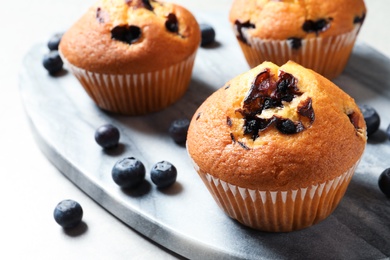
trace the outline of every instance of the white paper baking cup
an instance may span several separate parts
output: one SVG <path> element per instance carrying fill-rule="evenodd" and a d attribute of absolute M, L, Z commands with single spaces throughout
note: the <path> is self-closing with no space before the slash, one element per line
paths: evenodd
<path fill-rule="evenodd" d="M 220 208 L 232 218 L 237 220 L 246 226 L 263 231 L 276 232 L 287 232 L 302 229 L 308 227 L 317 223 L 329 216 L 337 206 L 344 195 L 358 164 L 358 162 L 349 169 L 349 170 L 335 178 L 318 184 L 293 190 L 261 190 L 243 188 L 226 182 L 207 173 L 202 173 L 197 165 L 194 163 L 196 169 L 201 178 Z"/>
<path fill-rule="evenodd" d="M 186 91 L 190 82 L 196 53 L 194 53 L 184 61 L 166 68 L 156 71 L 144 73 L 116 75 L 117 74 L 106 74 L 91 72 L 80 68 L 73 65 L 63 58 L 66 65 L 69 69 L 79 81 L 91 98 L 101 109 L 116 113 L 127 115 L 140 115 L 161 110 L 167 107 L 179 99 Z"/>
<path fill-rule="evenodd" d="M 265 40 L 245 34 L 248 44 L 238 41 L 246 59 L 250 67 L 254 67 L 265 61 L 270 61 L 280 66 L 291 60 L 305 67 L 313 70 L 329 79 L 333 79 L 343 72 L 351 53 L 361 25 L 356 25 L 352 31 L 341 35 L 326 37 L 318 37 L 307 39 L 302 39 L 300 49 L 293 49 L 288 40 Z"/>

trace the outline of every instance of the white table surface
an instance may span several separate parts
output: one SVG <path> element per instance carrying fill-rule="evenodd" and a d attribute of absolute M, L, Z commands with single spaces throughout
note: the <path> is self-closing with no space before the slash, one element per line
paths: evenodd
<path fill-rule="evenodd" d="M 0 17 L 1 38 L 0 43 L 0 117 L 1 121 L 0 142 L 0 196 L 1 206 L 0 221 L 2 244 L 0 248 L 0 259 L 176 259 L 181 257 L 167 251 L 134 231 L 106 211 L 64 177 L 46 158 L 40 151 L 33 138 L 22 106 L 18 88 L 18 75 L 23 57 L 33 44 L 46 42 L 52 34 L 66 30 L 95 0 L 80 1 L 74 0 L 21 0 L 1 2 L 2 11 Z M 368 14 L 358 39 L 369 44 L 390 58 L 390 33 L 388 15 L 390 8 L 390 0 L 366 0 Z M 53 210 L 58 202 L 69 198 L 78 201 L 84 209 L 84 222 L 87 229 L 81 234 L 66 233 L 53 219 Z M 175 0 L 191 10 L 217 10 L 221 8 L 229 8 L 231 0 L 215 0 L 211 1 L 201 0 Z"/>

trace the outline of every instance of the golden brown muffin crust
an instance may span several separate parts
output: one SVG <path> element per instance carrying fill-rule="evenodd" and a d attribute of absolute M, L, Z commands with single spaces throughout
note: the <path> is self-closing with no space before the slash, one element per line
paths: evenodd
<path fill-rule="evenodd" d="M 214 93 L 200 106 L 192 119 L 188 133 L 187 144 L 189 155 L 199 167 L 201 172 L 210 174 L 226 182 L 251 189 L 278 190 L 284 190 L 295 189 L 321 183 L 334 178 L 351 168 L 360 158 L 364 150 L 366 142 L 366 128 L 364 119 L 353 99 L 331 82 L 314 72 L 292 62 L 287 63 L 279 68 L 274 64 L 267 62 L 229 81 L 225 86 Z M 239 111 L 243 106 L 243 102 L 249 91 L 254 78 L 266 69 L 270 71 L 271 77 L 276 80 L 281 71 L 291 74 L 297 81 L 297 87 L 302 94 L 294 97 L 293 101 L 283 103 L 282 107 L 266 109 L 258 116 L 264 118 L 271 117 L 276 114 L 282 118 L 289 118 L 296 122 L 301 120 L 306 128 L 300 132 L 291 134 L 283 133 L 277 129 L 274 123 L 261 132 L 257 138 L 244 133 L 245 118 Z M 313 121 L 308 117 L 297 114 L 297 105 L 311 97 L 313 111 L 315 116 Z"/>
<path fill-rule="evenodd" d="M 290 38 L 312 38 L 318 36 L 323 37 L 337 35 L 349 32 L 353 30 L 357 24 L 362 24 L 366 13 L 366 8 L 363 0 L 321 1 L 317 0 L 234 0 L 231 8 L 229 17 L 230 21 L 233 25 L 238 21 L 242 23 L 248 22 L 256 28 L 250 28 L 247 32 L 250 36 L 264 39 L 281 40 L 286 40 Z M 316 27 L 310 22 L 318 22 L 322 19 L 327 25 L 317 32 L 311 31 L 306 31 L 310 28 Z"/>
<path fill-rule="evenodd" d="M 183 61 L 196 51 L 200 42 L 200 30 L 197 22 L 192 14 L 184 8 L 175 4 L 153 1 L 149 1 L 153 9 L 151 10 L 145 7 L 141 0 L 100 0 L 93 6 L 64 34 L 59 47 L 62 54 L 71 64 L 89 71 L 100 73 L 115 74 L 140 73 L 152 71 L 171 66 Z M 111 30 L 117 26 L 135 26 L 141 29 L 141 37 L 131 44 L 112 38 Z M 170 14 L 174 14 L 178 23 L 178 32 L 172 32 L 167 29 L 165 24 Z"/>

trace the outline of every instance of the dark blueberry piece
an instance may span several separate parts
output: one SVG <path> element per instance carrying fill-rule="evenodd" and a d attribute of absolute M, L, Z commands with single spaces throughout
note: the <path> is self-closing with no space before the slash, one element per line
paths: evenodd
<path fill-rule="evenodd" d="M 154 184 L 159 188 L 165 188 L 170 186 L 176 182 L 177 175 L 177 171 L 175 167 L 169 162 L 165 161 L 161 161 L 161 162 L 156 163 L 153 167 L 151 171 L 151 179 Z"/>
<path fill-rule="evenodd" d="M 145 8 L 151 11 L 153 11 L 153 8 L 149 0 L 142 0 L 142 2 Z"/>
<path fill-rule="evenodd" d="M 284 80 L 280 80 L 277 85 L 277 91 L 280 92 L 287 92 L 289 85 L 290 84 L 288 79 L 282 79 Z"/>
<path fill-rule="evenodd" d="M 120 160 L 115 164 L 112 170 L 112 178 L 116 184 L 123 188 L 133 188 L 141 184 L 145 177 L 145 168 L 142 162 L 133 157 L 129 157 Z"/>
<path fill-rule="evenodd" d="M 63 62 L 57 50 L 54 50 L 44 55 L 43 60 L 43 65 L 46 70 L 52 75 L 53 75 L 62 70 L 63 66 Z"/>
<path fill-rule="evenodd" d="M 98 144 L 105 149 L 108 149 L 113 148 L 117 146 L 119 141 L 120 135 L 118 128 L 110 124 L 106 124 L 101 126 L 95 131 L 95 139 Z"/>
<path fill-rule="evenodd" d="M 54 214 L 54 218 L 57 223 L 64 228 L 71 228 L 77 226 L 81 221 L 83 216 L 83 212 L 82 208 L 78 202 L 71 200 L 63 200 L 55 207 Z"/>
<path fill-rule="evenodd" d="M 186 141 L 188 128 L 190 123 L 188 119 L 176 119 L 178 120 L 174 120 L 170 126 L 169 131 L 169 133 L 172 138 L 176 143 L 181 144 L 185 143 Z"/>
<path fill-rule="evenodd" d="M 245 119 L 243 129 L 244 127 L 244 134 L 247 135 L 251 135 L 251 137 L 254 141 L 258 136 L 259 138 L 259 133 L 267 128 L 275 121 L 274 117 L 267 119 L 260 118 L 256 117 L 246 116 Z"/>
<path fill-rule="evenodd" d="M 363 105 L 359 107 L 363 115 L 364 119 L 366 123 L 367 129 L 367 135 L 368 137 L 375 133 L 379 128 L 380 124 L 380 119 L 379 115 L 376 110 L 372 107 L 368 105 Z"/>
<path fill-rule="evenodd" d="M 242 29 L 245 28 L 252 29 L 256 26 L 248 21 L 247 21 L 243 23 L 239 22 L 241 21 L 236 20 L 235 22 L 236 30 L 237 31 L 239 35 L 237 37 L 238 39 L 247 44 L 248 44 L 247 40 L 244 35 Z"/>
<path fill-rule="evenodd" d="M 267 109 L 275 107 L 275 103 L 274 100 L 271 99 L 273 98 L 267 97 L 265 98 L 264 99 L 263 109 Z"/>
<path fill-rule="evenodd" d="M 310 122 L 313 123 L 315 119 L 315 114 L 312 105 L 312 100 L 309 96 L 306 100 L 302 100 L 299 104 L 297 108 L 297 110 L 298 114 L 299 114 L 310 119 Z"/>
<path fill-rule="evenodd" d="M 60 42 L 63 35 L 63 33 L 56 33 L 58 34 L 54 34 L 49 40 L 47 45 L 48 45 L 49 50 L 58 50 L 58 47 Z"/>
<path fill-rule="evenodd" d="M 383 171 L 379 177 L 378 182 L 379 187 L 382 192 L 388 197 L 390 197 L 390 168 L 388 168 Z"/>
<path fill-rule="evenodd" d="M 254 140 L 258 137 L 259 137 L 260 122 L 258 118 L 253 118 L 255 119 L 246 119 L 244 123 L 244 134 L 247 135 L 251 135 L 253 140 Z"/>
<path fill-rule="evenodd" d="M 276 127 L 281 133 L 286 134 L 293 134 L 298 133 L 304 130 L 304 128 L 301 122 L 298 122 L 300 121 L 294 123 L 292 120 L 288 119 L 278 119 L 276 123 Z"/>
<path fill-rule="evenodd" d="M 279 78 L 276 84 L 277 84 L 276 91 L 274 95 L 277 100 L 278 101 L 274 103 L 278 106 L 282 106 L 282 102 L 280 101 L 291 102 L 295 96 L 295 95 L 299 95 L 303 94 L 299 92 L 299 90 L 296 85 L 297 84 L 297 80 L 290 74 L 282 71 L 279 76 Z"/>
<path fill-rule="evenodd" d="M 122 26 L 118 26 L 114 27 L 111 31 L 111 38 L 120 41 L 130 44 L 132 44 L 136 42 L 141 36 L 141 30 L 139 27 L 131 25 L 132 26 L 123 25 Z"/>
<path fill-rule="evenodd" d="M 288 73 L 281 71 L 280 76 L 279 74 L 279 79 L 277 83 L 277 90 L 278 92 L 294 94 L 295 95 L 300 95 L 303 93 L 300 93 L 298 88 L 297 87 L 297 80 L 295 77 Z"/>
<path fill-rule="evenodd" d="M 288 42 L 290 43 L 291 48 L 297 50 L 301 48 L 302 44 L 302 40 L 301 38 L 291 37 L 292 38 L 288 38 Z"/>
<path fill-rule="evenodd" d="M 206 46 L 214 42 L 216 34 L 214 29 L 211 25 L 207 24 L 199 24 L 201 32 L 201 46 Z"/>
<path fill-rule="evenodd" d="M 278 120 L 276 126 L 279 131 L 285 134 L 292 134 L 296 133 L 296 127 L 293 121 L 289 120 L 290 119 L 286 119 L 284 120 Z"/>
<path fill-rule="evenodd" d="M 361 24 L 364 22 L 365 18 L 365 13 L 363 13 L 362 16 L 358 17 L 360 16 L 355 16 L 353 23 L 356 24 L 360 23 Z"/>
<path fill-rule="evenodd" d="M 313 33 L 313 32 L 317 34 L 322 31 L 324 31 L 328 29 L 330 25 L 329 26 L 329 22 L 333 19 L 331 18 L 327 19 L 320 19 L 315 21 L 311 20 L 306 20 L 303 25 L 302 28 L 305 32 L 309 33 Z"/>
<path fill-rule="evenodd" d="M 244 100 L 244 113 L 249 114 L 260 114 L 263 108 L 262 104 L 265 97 L 269 96 L 268 93 L 270 89 L 271 85 L 271 77 L 270 70 L 266 69 L 258 74 L 251 84 L 251 87 Z"/>
<path fill-rule="evenodd" d="M 177 18 L 175 14 L 171 13 L 170 12 L 165 23 L 166 29 L 171 32 L 176 33 L 179 31 L 179 27 Z"/>
<path fill-rule="evenodd" d="M 290 102 L 293 100 L 294 96 L 290 94 L 284 94 L 283 96 L 282 94 L 281 101 Z"/>

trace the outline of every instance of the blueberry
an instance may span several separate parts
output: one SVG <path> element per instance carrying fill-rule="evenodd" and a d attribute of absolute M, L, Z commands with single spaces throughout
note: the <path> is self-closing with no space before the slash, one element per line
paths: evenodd
<path fill-rule="evenodd" d="M 251 23 L 249 22 L 251 21 L 247 21 L 243 23 L 238 20 L 235 21 L 235 26 L 238 33 L 237 38 L 243 42 L 247 44 L 248 44 L 247 40 L 244 35 L 243 30 L 243 28 L 250 29 L 254 29 L 255 27 L 255 25 Z"/>
<path fill-rule="evenodd" d="M 50 51 L 51 50 L 58 50 L 59 45 L 62 37 L 63 35 L 63 33 L 57 33 L 53 35 L 49 40 L 47 44 Z"/>
<path fill-rule="evenodd" d="M 287 39 L 292 49 L 298 50 L 299 49 L 302 47 L 302 39 L 300 38 L 294 37 L 292 37 Z"/>
<path fill-rule="evenodd" d="M 390 168 L 384 170 L 379 177 L 378 184 L 381 191 L 388 197 L 390 197 Z"/>
<path fill-rule="evenodd" d="M 214 42 L 216 34 L 214 28 L 208 24 L 199 24 L 201 32 L 201 46 L 205 46 L 210 44 Z"/>
<path fill-rule="evenodd" d="M 314 32 L 314 33 L 318 34 L 319 32 L 324 31 L 328 29 L 330 25 L 329 23 L 334 19 L 330 18 L 327 18 L 329 19 L 320 19 L 315 21 L 311 20 L 306 20 L 302 26 L 302 28 L 305 32 L 310 33 Z"/>
<path fill-rule="evenodd" d="M 177 175 L 177 171 L 175 167 L 169 162 L 165 161 L 161 161 L 161 162 L 156 163 L 153 167 L 151 171 L 151 179 L 154 184 L 159 188 L 165 188 L 170 186 L 176 182 Z"/>
<path fill-rule="evenodd" d="M 174 33 L 178 33 L 179 30 L 179 26 L 177 18 L 175 14 L 171 13 L 169 13 L 167 17 L 167 19 L 165 23 L 165 26 L 167 30 Z"/>
<path fill-rule="evenodd" d="M 172 138 L 176 143 L 181 144 L 185 143 L 186 141 L 188 128 L 190 123 L 188 119 L 178 119 L 173 121 L 169 129 L 169 133 Z"/>
<path fill-rule="evenodd" d="M 120 135 L 119 129 L 110 124 L 106 124 L 101 126 L 95 131 L 95 139 L 98 144 L 105 149 L 108 149 L 113 148 L 117 146 L 119 141 Z"/>
<path fill-rule="evenodd" d="M 366 14 L 364 13 L 360 16 L 355 16 L 353 22 L 354 24 L 358 24 L 358 23 L 362 24 L 364 22 Z"/>
<path fill-rule="evenodd" d="M 360 108 L 361 111 L 365 120 L 367 128 L 367 135 L 368 137 L 375 133 L 379 128 L 380 124 L 380 119 L 379 115 L 376 110 L 372 107 L 368 105 L 364 105 L 360 106 Z"/>
<path fill-rule="evenodd" d="M 63 66 L 63 62 L 57 50 L 53 50 L 48 53 L 45 54 L 43 58 L 43 65 L 46 70 L 52 75 L 53 75 L 62 70 Z"/>
<path fill-rule="evenodd" d="M 124 25 L 120 25 L 122 26 L 117 26 L 112 29 L 111 32 L 111 38 L 120 41 L 124 42 L 130 45 L 136 42 L 140 39 L 141 35 L 141 31 L 140 27 L 131 25 L 132 26 Z"/>
<path fill-rule="evenodd" d="M 77 226 L 81 221 L 83 216 L 83 212 L 82 208 L 78 202 L 71 200 L 62 200 L 56 207 L 54 211 L 54 218 L 57 223 L 64 228 L 71 228 Z"/>
<path fill-rule="evenodd" d="M 278 120 L 276 126 L 279 131 L 285 134 L 293 134 L 297 132 L 296 127 L 293 121 L 288 119 L 284 119 L 282 120 Z"/>
<path fill-rule="evenodd" d="M 145 176 L 145 168 L 142 162 L 133 157 L 129 157 L 120 160 L 115 164 L 112 170 L 112 178 L 116 184 L 123 188 L 133 188 L 139 185 L 144 180 Z"/>

